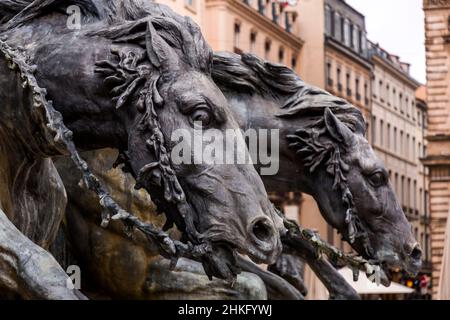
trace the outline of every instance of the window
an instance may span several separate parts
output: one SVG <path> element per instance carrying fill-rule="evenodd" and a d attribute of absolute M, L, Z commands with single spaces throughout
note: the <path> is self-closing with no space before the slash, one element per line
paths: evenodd
<path fill-rule="evenodd" d="M 399 93 L 399 107 L 400 111 L 403 115 L 404 112 L 403 103 L 402 99 L 403 101 L 403 97 L 402 93 Z"/>
<path fill-rule="evenodd" d="M 411 178 L 408 178 L 407 181 L 406 198 L 406 205 L 408 208 L 410 210 L 412 206 L 411 203 Z"/>
<path fill-rule="evenodd" d="M 394 137 L 393 135 L 394 150 L 392 151 L 397 152 L 399 151 L 397 151 L 398 143 L 398 138 L 397 134 L 398 132 L 396 127 L 394 127 Z"/>
<path fill-rule="evenodd" d="M 364 102 L 367 107 L 369 104 L 369 99 L 368 86 L 367 82 L 365 82 L 364 87 Z"/>
<path fill-rule="evenodd" d="M 361 100 L 360 89 L 360 82 L 359 77 L 356 77 L 355 82 L 355 92 L 357 101 L 360 101 Z"/>
<path fill-rule="evenodd" d="M 272 2 L 272 21 L 277 24 L 278 24 L 279 17 L 278 10 L 278 3 L 274 2 Z"/>
<path fill-rule="evenodd" d="M 390 88 L 389 84 L 386 84 L 386 101 L 389 106 L 391 105 L 390 89 Z"/>
<path fill-rule="evenodd" d="M 265 8 L 266 0 L 258 0 L 258 10 L 260 14 L 265 15 Z"/>
<path fill-rule="evenodd" d="M 349 30 L 350 36 L 350 42 L 349 44 L 351 48 L 354 48 L 354 25 L 352 24 L 350 24 L 350 32 Z"/>
<path fill-rule="evenodd" d="M 350 81 L 351 77 L 350 73 L 347 73 L 346 76 L 346 80 L 347 96 L 349 96 L 349 98 L 352 94 L 351 87 L 350 88 L 351 84 Z"/>
<path fill-rule="evenodd" d="M 279 49 L 278 55 L 278 59 L 279 63 L 284 63 L 284 49 L 285 48 L 281 47 Z"/>
<path fill-rule="evenodd" d="M 410 136 L 408 133 L 406 136 L 405 152 L 405 155 L 408 159 L 410 156 Z"/>
<path fill-rule="evenodd" d="M 360 34 L 359 27 L 357 26 L 355 26 L 353 32 L 353 43 L 352 47 L 353 47 L 355 51 L 359 51 L 360 44 L 359 41 L 359 32 Z"/>
<path fill-rule="evenodd" d="M 377 143 L 376 134 L 376 120 L 377 122 L 376 116 L 372 116 L 372 144 L 376 144 Z"/>
<path fill-rule="evenodd" d="M 250 52 L 255 54 L 257 53 L 256 50 L 256 45 L 257 33 L 254 31 L 253 30 L 250 34 Z"/>
<path fill-rule="evenodd" d="M 336 39 L 341 39 L 342 37 L 341 21 L 342 19 L 341 15 L 337 12 L 335 12 L 334 23 L 334 34 L 333 34 Z"/>
<path fill-rule="evenodd" d="M 341 70 L 338 66 L 337 70 L 337 74 L 338 90 L 340 92 L 342 92 L 342 88 L 341 75 Z"/>
<path fill-rule="evenodd" d="M 414 180 L 413 185 L 413 209 L 415 210 L 415 214 L 418 215 L 418 210 L 419 212 L 417 205 L 417 180 Z"/>
<path fill-rule="evenodd" d="M 290 33 L 292 30 L 292 24 L 295 22 L 291 22 L 291 18 L 290 17 L 292 16 L 292 20 L 294 20 L 294 14 L 296 14 L 297 13 L 292 13 L 292 15 L 287 11 L 283 13 L 285 14 L 284 15 L 285 27 L 286 31 Z"/>
<path fill-rule="evenodd" d="M 326 4 L 325 9 L 325 28 L 327 35 L 331 35 L 331 16 L 333 13 L 333 12 L 328 4 L 327 6 Z"/>
<path fill-rule="evenodd" d="M 271 42 L 268 38 L 265 42 L 265 56 L 264 56 L 266 60 L 269 60 L 270 59 L 271 43 Z"/>
<path fill-rule="evenodd" d="M 402 174 L 401 178 L 400 195 L 400 201 L 403 207 L 405 203 L 405 178 Z"/>
<path fill-rule="evenodd" d="M 345 43 L 345 18 L 343 17 L 341 17 L 340 24 L 341 36 L 340 41 L 341 39 L 341 42 Z"/>
<path fill-rule="evenodd" d="M 366 56 L 367 50 L 367 42 L 366 35 L 363 31 L 361 41 L 362 53 L 365 57 Z"/>
<path fill-rule="evenodd" d="M 194 7 L 195 4 L 195 0 L 185 0 L 185 3 L 187 6 Z"/>
<path fill-rule="evenodd" d="M 381 118 L 380 123 L 380 146 L 383 146 L 384 144 L 384 122 Z"/>
<path fill-rule="evenodd" d="M 330 33 L 332 37 L 335 37 L 336 32 L 335 31 L 335 14 L 333 10 L 331 10 L 330 15 Z"/>
<path fill-rule="evenodd" d="M 394 87 L 393 89 L 393 97 L 392 95 L 393 99 L 393 103 L 392 103 L 394 107 L 394 109 L 397 109 L 398 101 L 397 103 L 396 97 L 397 97 L 396 93 L 396 89 Z"/>
<path fill-rule="evenodd" d="M 328 86 L 332 87 L 333 86 L 332 71 L 332 67 L 331 62 L 327 62 L 326 70 L 327 76 L 327 82 Z"/>
<path fill-rule="evenodd" d="M 423 190 L 421 187 L 419 190 L 419 198 L 418 200 L 419 202 L 418 207 L 419 205 L 419 210 L 421 214 L 424 214 L 423 201 Z"/>
<path fill-rule="evenodd" d="M 291 66 L 293 70 L 295 70 L 297 65 L 297 61 L 296 57 L 292 57 L 291 62 Z"/>
<path fill-rule="evenodd" d="M 402 130 L 400 132 L 400 151 L 399 149 L 400 155 L 402 155 L 404 154 L 404 134 Z"/>
<path fill-rule="evenodd" d="M 350 37 L 350 23 L 348 19 L 345 19 L 344 24 L 344 41 L 345 45 L 349 47 L 351 42 Z"/>
<path fill-rule="evenodd" d="M 408 97 L 406 97 L 406 109 L 407 117 L 410 118 L 409 102 L 409 101 Z"/>
<path fill-rule="evenodd" d="M 360 30 L 358 30 L 358 49 L 360 53 L 363 53 L 363 32 Z"/>
<path fill-rule="evenodd" d="M 388 122 L 387 127 L 387 149 L 390 149 L 391 147 L 391 126 Z"/>
<path fill-rule="evenodd" d="M 379 97 L 381 101 L 384 101 L 383 96 L 384 98 L 383 91 L 383 82 L 381 79 L 379 82 L 378 91 Z"/>
<path fill-rule="evenodd" d="M 240 48 L 240 37 L 241 27 L 239 23 L 235 23 L 234 26 L 234 47 L 236 52 L 236 49 Z"/>
<path fill-rule="evenodd" d="M 416 139 L 417 138 L 413 137 L 412 148 L 412 155 L 413 161 L 416 161 Z"/>

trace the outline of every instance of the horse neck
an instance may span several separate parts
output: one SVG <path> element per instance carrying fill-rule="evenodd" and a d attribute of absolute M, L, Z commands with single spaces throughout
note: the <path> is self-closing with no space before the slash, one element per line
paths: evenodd
<path fill-rule="evenodd" d="M 275 191 L 285 192 L 298 191 L 307 192 L 306 187 L 306 178 L 302 170 L 299 170 L 300 166 L 299 160 L 294 151 L 290 149 L 286 136 L 294 133 L 304 125 L 304 121 L 300 119 L 285 119 L 275 116 L 281 111 L 280 102 L 271 97 L 267 97 L 256 94 L 251 95 L 225 91 L 225 95 L 228 101 L 232 111 L 239 124 L 240 128 L 244 131 L 251 129 L 256 130 L 264 129 L 269 130 L 279 130 L 279 172 L 275 175 L 262 175 L 261 177 L 268 192 Z M 256 164 L 258 170 L 260 165 Z"/>

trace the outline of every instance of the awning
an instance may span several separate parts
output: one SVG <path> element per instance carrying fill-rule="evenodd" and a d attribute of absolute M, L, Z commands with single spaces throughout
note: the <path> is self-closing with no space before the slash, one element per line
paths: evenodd
<path fill-rule="evenodd" d="M 413 293 L 415 290 L 400 284 L 393 282 L 392 281 L 390 286 L 386 287 L 381 284 L 378 287 L 377 284 L 372 282 L 367 278 L 365 274 L 360 272 L 359 278 L 357 282 L 353 282 L 353 273 L 351 269 L 346 267 L 339 270 L 339 272 L 350 285 L 356 290 L 358 294 L 406 294 Z"/>

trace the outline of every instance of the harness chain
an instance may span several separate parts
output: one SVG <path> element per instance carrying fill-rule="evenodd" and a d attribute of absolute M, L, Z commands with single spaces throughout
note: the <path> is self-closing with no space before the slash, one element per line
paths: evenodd
<path fill-rule="evenodd" d="M 7 61 L 9 69 L 20 71 L 23 88 L 29 87 L 33 93 L 33 106 L 47 121 L 46 127 L 52 134 L 52 141 L 48 141 L 62 154 L 69 155 L 72 160 L 82 174 L 85 185 L 98 196 L 99 202 L 103 209 L 101 226 L 106 228 L 111 220 L 120 220 L 144 233 L 149 239 L 157 244 L 161 255 L 171 260 L 174 268 L 178 259 L 184 257 L 198 261 L 207 260 L 213 249 L 209 243 L 202 243 L 194 245 L 189 242 L 185 243 L 173 239 L 165 232 L 156 228 L 153 224 L 144 222 L 118 205 L 106 190 L 97 177 L 91 172 L 86 161 L 81 158 L 72 139 L 73 133 L 65 126 L 62 116 L 53 106 L 52 102 L 46 99 L 46 90 L 38 85 L 34 75 L 36 67 L 29 64 L 25 54 L 18 49 L 11 48 L 2 38 L 0 44 L 0 49 Z M 375 275 L 379 267 L 362 258 L 346 254 L 322 240 L 316 233 L 310 230 L 301 228 L 296 222 L 285 219 L 284 223 L 288 230 L 288 238 L 306 240 L 317 249 L 318 254 L 323 253 L 334 261 L 338 260 L 350 266 L 355 272 L 360 270 L 371 276 Z"/>

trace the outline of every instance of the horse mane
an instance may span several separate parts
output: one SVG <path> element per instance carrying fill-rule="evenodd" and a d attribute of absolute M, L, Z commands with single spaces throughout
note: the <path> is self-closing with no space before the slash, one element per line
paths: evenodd
<path fill-rule="evenodd" d="M 66 15 L 67 6 L 78 5 L 83 15 L 81 32 L 86 36 L 106 37 L 116 43 L 126 43 L 137 44 L 146 52 L 146 56 L 133 61 L 119 55 L 119 63 L 110 60 L 108 72 L 120 74 L 127 78 L 125 82 L 115 88 L 116 107 L 119 108 L 129 101 L 143 114 L 137 130 L 149 131 L 151 135 L 145 146 L 153 156 L 152 162 L 142 168 L 136 178 L 136 189 L 148 184 L 154 196 L 153 200 L 166 215 L 168 227 L 174 223 L 184 232 L 187 239 L 192 242 L 199 242 L 198 235 L 194 225 L 194 215 L 186 201 L 186 196 L 171 166 L 170 155 L 165 146 L 165 141 L 155 108 L 162 107 L 164 102 L 159 92 L 158 84 L 174 65 L 163 66 L 159 56 L 155 56 L 155 48 L 161 56 L 168 47 L 174 50 L 178 58 L 196 70 L 210 75 L 212 63 L 212 51 L 204 39 L 199 27 L 189 18 L 181 16 L 172 11 L 169 7 L 144 0 L 0 0 L 0 32 L 24 25 L 39 17 L 58 12 Z M 106 70 L 99 60 L 96 64 L 96 73 L 101 74 L 100 70 Z M 152 44 L 160 47 L 148 46 L 149 37 Z M 110 74 L 103 74 L 105 80 Z"/>
<path fill-rule="evenodd" d="M 96 27 L 99 28 L 88 33 L 92 36 L 101 36 L 119 42 L 134 42 L 145 48 L 145 36 L 147 24 L 141 21 L 149 16 L 158 33 L 167 43 L 177 51 L 180 58 L 189 65 L 202 71 L 210 73 L 212 62 L 212 51 L 203 36 L 199 27 L 189 18 L 177 14 L 167 6 L 144 0 L 0 0 L 0 31 L 7 30 L 24 24 L 40 16 L 54 12 L 65 12 L 68 6 L 75 5 L 79 7 L 83 15 L 83 20 L 87 24 L 99 21 L 106 21 L 106 27 Z"/>
<path fill-rule="evenodd" d="M 327 173 L 333 177 L 333 189 L 339 190 L 342 196 L 342 200 L 347 209 L 345 220 L 348 227 L 348 236 L 351 244 L 357 238 L 363 238 L 364 247 L 369 256 L 371 251 L 366 232 L 354 208 L 353 197 L 350 191 L 345 174 L 349 169 L 349 165 L 343 160 L 342 155 L 346 147 L 344 143 L 335 141 L 326 128 L 325 118 L 331 116 L 336 117 L 346 126 L 356 134 L 366 135 L 366 124 L 361 111 L 344 100 L 316 87 L 308 85 L 294 72 L 286 66 L 267 62 L 251 54 L 239 55 L 225 52 L 215 54 L 213 58 L 213 79 L 225 90 L 253 95 L 257 94 L 274 99 L 281 105 L 281 113 L 276 116 L 283 118 L 294 118 L 302 117 L 310 122 L 292 134 L 287 136 L 290 146 L 297 154 L 302 156 L 305 167 L 312 173 L 322 164 Z M 327 139 L 321 139 L 321 135 L 326 135 Z"/>
<path fill-rule="evenodd" d="M 227 90 L 235 91 L 246 94 L 257 94 L 274 99 L 280 103 L 281 111 L 277 116 L 283 118 L 307 117 L 312 120 L 311 125 L 316 126 L 318 120 L 323 119 L 324 111 L 328 108 L 355 133 L 365 134 L 366 124 L 361 111 L 343 99 L 332 95 L 324 90 L 307 84 L 291 69 L 283 65 L 270 63 L 252 54 L 245 54 L 241 55 L 225 52 L 214 53 L 212 74 L 214 81 Z"/>
<path fill-rule="evenodd" d="M 15 25 L 23 24 L 43 14 L 54 11 L 64 11 L 68 6 L 75 5 L 79 7 L 85 16 L 110 20 L 108 21 L 127 20 L 133 20 L 142 17 L 145 12 L 147 7 L 155 7 L 159 5 L 143 0 L 0 0 L 0 24 L 5 24 L 10 20 L 17 16 Z"/>

